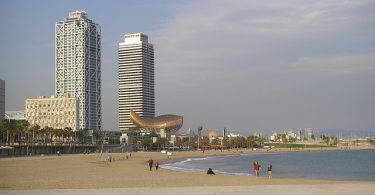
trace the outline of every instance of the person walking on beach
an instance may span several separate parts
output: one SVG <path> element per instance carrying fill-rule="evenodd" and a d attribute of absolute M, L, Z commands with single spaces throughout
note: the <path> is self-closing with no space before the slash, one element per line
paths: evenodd
<path fill-rule="evenodd" d="M 253 167 L 254 175 L 257 176 L 257 163 L 255 160 L 253 163 Z"/>
<path fill-rule="evenodd" d="M 267 169 L 268 179 L 272 179 L 272 166 L 273 165 L 269 164 Z"/>
<path fill-rule="evenodd" d="M 155 165 L 155 169 L 158 170 L 159 164 L 157 160 L 156 159 L 154 163 Z"/>
<path fill-rule="evenodd" d="M 254 161 L 253 166 L 253 168 L 255 172 L 255 176 L 259 176 L 259 173 L 261 166 L 258 161 Z"/>
<path fill-rule="evenodd" d="M 150 158 L 148 161 L 148 163 L 150 171 L 152 171 L 153 164 L 153 160 Z"/>

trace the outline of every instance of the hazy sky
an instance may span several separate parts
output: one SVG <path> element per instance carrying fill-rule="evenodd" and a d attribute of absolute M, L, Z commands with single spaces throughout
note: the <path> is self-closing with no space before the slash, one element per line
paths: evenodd
<path fill-rule="evenodd" d="M 348 1 L 342 0 L 320 1 L 282 0 L 257 1 L 233 0 L 191 1 L 55 1 L 0 1 L 0 78 L 6 79 L 6 110 L 23 110 L 25 98 L 41 95 L 51 96 L 54 92 L 54 26 L 56 22 L 67 17 L 69 12 L 77 10 L 86 10 L 90 19 L 99 24 L 102 29 L 102 79 L 103 125 L 106 130 L 118 130 L 117 47 L 124 33 L 142 32 L 149 35 L 149 40 L 155 46 L 156 111 L 158 115 L 166 113 L 184 115 L 184 129 L 193 128 L 203 124 L 204 129 L 215 129 L 220 130 L 225 127 L 232 131 L 246 133 L 257 131 L 270 132 L 278 130 L 312 127 L 318 129 L 339 129 L 375 131 L 375 1 L 359 0 Z"/>

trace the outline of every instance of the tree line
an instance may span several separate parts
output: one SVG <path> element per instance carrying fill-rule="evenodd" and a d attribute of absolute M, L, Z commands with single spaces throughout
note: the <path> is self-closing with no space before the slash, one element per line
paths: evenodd
<path fill-rule="evenodd" d="M 31 125 L 28 121 L 24 120 L 20 120 L 13 123 L 10 121 L 5 119 L 0 121 L 0 142 L 10 145 L 17 143 L 20 144 L 24 143 L 29 144 L 38 144 L 67 143 L 75 143 L 79 144 L 86 143 L 87 131 L 89 131 L 85 129 L 83 130 L 73 131 L 72 128 L 68 127 L 62 129 L 58 129 L 46 126 L 42 127 L 36 124 Z M 99 136 L 95 131 L 93 134 L 94 139 Z"/>
<path fill-rule="evenodd" d="M 255 136 L 251 136 L 245 137 L 241 136 L 235 137 L 229 137 L 225 136 L 225 137 L 221 139 L 217 138 L 213 139 L 210 143 L 209 137 L 207 136 L 200 137 L 196 135 L 197 136 L 180 137 L 176 137 L 175 143 L 171 142 L 166 138 L 160 138 L 159 136 L 154 144 L 152 140 L 152 136 L 148 137 L 137 137 L 133 140 L 132 144 L 139 148 L 143 148 L 143 150 L 161 150 L 167 148 L 173 147 L 177 149 L 187 149 L 194 150 L 198 148 L 198 137 L 200 142 L 199 147 L 200 149 L 215 148 L 232 149 L 249 148 L 260 147 L 264 145 L 265 139 Z"/>

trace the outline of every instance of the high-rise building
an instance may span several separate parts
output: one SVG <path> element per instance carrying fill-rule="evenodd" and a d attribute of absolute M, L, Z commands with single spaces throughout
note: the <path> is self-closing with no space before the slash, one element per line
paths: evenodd
<path fill-rule="evenodd" d="M 60 98 L 66 93 L 78 99 L 79 105 L 79 129 L 101 130 L 101 43 L 101 31 L 100 26 L 88 18 L 85 11 L 76 11 L 69 14 L 69 17 L 63 21 L 57 22 L 55 26 L 55 95 Z"/>
<path fill-rule="evenodd" d="M 4 119 L 5 115 L 5 81 L 1 79 L 0 80 L 0 120 L 3 119 Z"/>
<path fill-rule="evenodd" d="M 141 33 L 136 33 L 134 34 L 126 34 L 124 37 L 124 42 L 119 44 L 118 60 L 119 66 L 119 129 L 123 132 L 127 132 L 131 128 L 136 126 L 131 121 L 129 116 L 131 109 L 140 116 L 143 117 L 155 117 L 155 103 L 154 80 L 154 54 L 153 45 L 148 42 L 148 36 Z"/>
<path fill-rule="evenodd" d="M 31 125 L 36 124 L 43 128 L 46 126 L 58 129 L 70 128 L 75 131 L 78 126 L 78 103 L 76 97 L 70 97 L 69 94 L 66 94 L 62 97 L 57 97 L 45 98 L 43 95 L 33 99 L 26 99 L 25 106 L 25 111 L 26 119 Z"/>

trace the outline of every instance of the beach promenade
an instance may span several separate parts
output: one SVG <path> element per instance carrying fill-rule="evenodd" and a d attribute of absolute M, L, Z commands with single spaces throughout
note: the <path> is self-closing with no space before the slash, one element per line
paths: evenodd
<path fill-rule="evenodd" d="M 185 173 L 162 169 L 148 171 L 147 160 L 151 158 L 160 162 L 167 159 L 166 155 L 159 152 L 138 152 L 130 154 L 126 160 L 126 154 L 85 154 L 54 156 L 5 158 L 0 159 L 0 194 L 115 194 L 165 194 L 287 194 L 337 194 L 371 194 L 375 189 L 375 182 L 315 180 L 301 179 L 275 179 L 269 180 L 264 177 L 259 178 L 248 176 L 214 175 L 207 175 L 203 173 Z M 231 155 L 247 153 L 263 153 L 264 151 L 239 150 L 241 151 L 227 151 L 183 152 L 174 152 L 169 160 L 208 156 Z M 108 155 L 112 156 L 113 162 L 105 162 Z M 249 162 L 249 173 L 251 170 L 251 162 Z"/>

